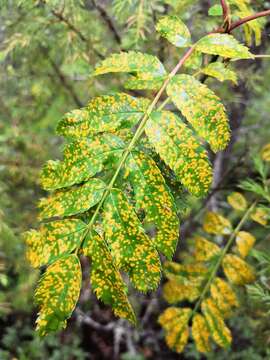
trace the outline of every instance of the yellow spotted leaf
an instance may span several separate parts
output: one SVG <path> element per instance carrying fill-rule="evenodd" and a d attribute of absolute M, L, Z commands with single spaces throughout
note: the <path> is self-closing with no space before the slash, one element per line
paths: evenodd
<path fill-rule="evenodd" d="M 176 16 L 165 16 L 159 20 L 157 24 L 156 29 L 160 34 L 161 36 L 165 38 L 170 42 L 177 47 L 186 47 L 190 45 L 191 43 L 191 36 L 189 31 L 185 24 Z"/>
<path fill-rule="evenodd" d="M 236 239 L 237 249 L 242 258 L 244 258 L 248 255 L 250 251 L 253 247 L 255 243 L 256 239 L 255 238 L 251 233 L 244 231 L 239 231 L 237 234 Z"/>
<path fill-rule="evenodd" d="M 28 260 L 33 267 L 39 267 L 56 260 L 59 257 L 70 253 L 80 245 L 85 235 L 87 227 L 87 224 L 78 219 L 68 219 L 64 220 L 54 221 L 41 225 L 38 231 L 32 230 L 25 233 L 25 239 L 27 246 L 26 256 Z"/>
<path fill-rule="evenodd" d="M 210 63 L 205 67 L 201 69 L 201 73 L 215 78 L 222 82 L 228 80 L 232 81 L 235 84 L 237 84 L 237 76 L 235 72 L 229 68 L 224 65 L 224 63 L 220 62 L 212 62 L 214 63 Z"/>
<path fill-rule="evenodd" d="M 71 316 L 79 297 L 81 285 L 81 268 L 79 260 L 77 256 L 73 254 L 64 256 L 49 266 L 40 281 L 35 293 L 35 298 L 39 308 L 39 312 L 37 322 L 37 330 L 41 336 L 45 336 L 50 332 L 59 330 L 66 327 L 66 320 Z"/>
<path fill-rule="evenodd" d="M 135 90 L 154 90 L 158 91 L 159 90 L 166 79 L 166 76 L 152 77 L 151 74 L 140 74 L 136 76 L 130 76 L 124 85 L 126 89 Z"/>
<path fill-rule="evenodd" d="M 142 152 L 132 152 L 127 159 L 125 166 L 126 170 L 126 174 L 132 185 L 134 190 L 137 209 L 144 209 L 146 214 L 145 222 L 155 224 L 157 228 L 157 232 L 153 240 L 156 248 L 163 253 L 169 260 L 173 255 L 179 236 L 179 220 L 177 214 L 177 210 L 172 196 L 159 169 L 153 160 Z"/>
<path fill-rule="evenodd" d="M 254 57 L 249 51 L 247 47 L 238 42 L 232 35 L 226 34 L 212 33 L 202 38 L 196 43 L 196 47 L 197 51 L 200 51 L 207 54 L 217 55 L 221 56 L 225 58 L 240 59 L 249 59 Z"/>
<path fill-rule="evenodd" d="M 194 286 L 194 282 L 188 285 L 182 284 L 174 280 L 169 280 L 171 281 L 166 282 L 163 288 L 163 296 L 166 301 L 170 304 L 172 304 L 180 302 L 184 300 L 188 300 L 192 302 L 198 298 L 200 294 L 199 287 Z"/>
<path fill-rule="evenodd" d="M 268 221 L 268 213 L 262 208 L 258 207 L 252 212 L 251 217 L 251 219 L 256 222 L 264 226 L 266 226 Z"/>
<path fill-rule="evenodd" d="M 228 280 L 233 284 L 239 285 L 243 285 L 251 283 L 255 281 L 255 276 L 253 268 L 242 259 L 235 255 L 230 254 L 226 254 L 224 258 L 222 263 L 224 272 Z"/>
<path fill-rule="evenodd" d="M 199 352 L 204 353 L 210 352 L 211 351 L 210 338 L 210 333 L 205 319 L 204 316 L 200 315 L 201 314 L 197 314 L 193 317 L 192 324 L 192 335 L 195 342 L 196 348 Z"/>
<path fill-rule="evenodd" d="M 94 134 L 105 132 L 113 132 L 120 129 L 127 128 L 132 128 L 141 118 L 143 114 L 147 109 L 150 103 L 148 99 L 139 97 L 137 98 L 124 93 L 117 93 L 113 95 L 106 95 L 93 98 L 85 108 L 72 111 L 66 114 L 64 118 L 59 123 L 57 127 L 57 133 L 65 136 L 77 138 L 88 137 Z"/>
<path fill-rule="evenodd" d="M 189 335 L 189 331 L 188 322 L 191 316 L 192 310 L 188 308 L 169 307 L 161 314 L 158 320 L 160 325 L 164 328 L 166 335 L 165 337 L 168 347 L 174 350 L 180 354 L 183 350 L 187 343 Z"/>
<path fill-rule="evenodd" d="M 241 193 L 237 192 L 232 192 L 227 198 L 228 203 L 230 204 L 233 209 L 240 211 L 245 211 L 247 207 L 247 201 L 243 195 Z"/>
<path fill-rule="evenodd" d="M 113 189 L 107 197 L 104 204 L 103 219 L 103 225 L 105 233 L 105 239 L 109 245 L 116 264 L 117 268 L 122 269 L 128 273 L 132 282 L 138 290 L 145 291 L 157 288 L 160 280 L 160 274 L 161 268 L 158 254 L 151 239 L 146 235 L 136 214 L 123 192 L 117 189 Z"/>
<path fill-rule="evenodd" d="M 111 306 L 116 316 L 127 319 L 134 324 L 136 323 L 135 315 L 126 295 L 127 291 L 127 288 L 123 281 L 120 273 L 115 265 L 111 254 L 104 240 L 96 233 L 92 231 L 91 235 L 88 235 L 84 245 L 83 251 L 84 255 L 89 256 L 91 260 L 91 269 L 90 276 L 92 288 L 98 299 Z"/>
<path fill-rule="evenodd" d="M 195 243 L 194 250 L 194 256 L 196 261 L 207 261 L 211 259 L 214 256 L 219 254 L 221 250 L 219 246 L 208 240 L 200 236 L 196 236 L 194 239 L 194 245 Z"/>
<path fill-rule="evenodd" d="M 199 136 L 208 142 L 214 152 L 224 149 L 228 144 L 230 137 L 230 131 L 228 119 L 224 107 L 219 98 L 215 95 L 213 91 L 190 75 L 185 74 L 181 74 L 173 77 L 167 88 L 168 95 L 187 120 L 192 126 Z"/>
<path fill-rule="evenodd" d="M 166 75 L 166 71 L 164 67 L 157 57 L 147 54 L 135 51 L 131 51 L 127 52 L 124 52 L 113 54 L 101 62 L 96 68 L 94 72 L 95 76 L 108 73 L 115 72 L 145 73 L 150 75 L 153 77 L 157 77 L 161 76 Z"/>
<path fill-rule="evenodd" d="M 223 319 L 221 314 L 213 300 L 209 298 L 203 301 L 201 306 L 205 319 L 207 326 L 214 341 L 220 346 L 226 348 L 231 344 L 232 338 L 231 333 L 229 329 L 226 325 Z"/>
<path fill-rule="evenodd" d="M 262 148 L 261 153 L 261 157 L 264 161 L 269 162 L 270 160 L 270 143 L 268 144 L 267 144 Z"/>
<path fill-rule="evenodd" d="M 211 295 L 221 313 L 223 317 L 229 316 L 231 314 L 231 310 L 235 307 L 239 306 L 239 304 L 236 295 L 229 284 L 221 278 L 217 277 L 213 282 L 211 285 L 210 289 Z"/>
<path fill-rule="evenodd" d="M 44 198 L 40 200 L 39 206 L 41 210 L 40 217 L 42 219 L 58 216 L 61 217 L 73 215 L 78 214 L 84 212 L 95 205 L 99 202 L 102 196 L 105 189 L 106 185 L 102 180 L 98 179 L 92 179 L 84 184 L 79 186 L 61 190 L 58 190 L 52 194 L 48 198 Z"/>
<path fill-rule="evenodd" d="M 165 162 L 175 173 L 184 186 L 193 194 L 197 196 L 204 195 L 209 189 L 212 179 L 212 170 L 208 159 L 206 150 L 201 145 L 188 127 L 174 114 L 167 111 L 157 112 L 152 114 L 146 125 L 145 131 L 151 144 Z"/>
<path fill-rule="evenodd" d="M 203 228 L 207 233 L 221 235 L 227 235 L 231 233 L 232 231 L 232 226 L 229 220 L 225 218 L 221 215 L 217 213 L 209 211 L 208 211 L 204 217 Z"/>

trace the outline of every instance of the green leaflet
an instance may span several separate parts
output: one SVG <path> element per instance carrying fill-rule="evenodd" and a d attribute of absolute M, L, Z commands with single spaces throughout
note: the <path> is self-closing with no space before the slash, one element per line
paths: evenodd
<path fill-rule="evenodd" d="M 147 90 L 159 90 L 161 87 L 166 78 L 166 76 L 162 76 L 153 78 L 150 76 L 145 76 L 145 74 L 142 74 L 138 76 L 130 76 L 128 80 L 126 81 L 124 85 L 126 89 Z"/>
<path fill-rule="evenodd" d="M 165 16 L 158 21 L 156 28 L 157 31 L 170 42 L 174 45 L 178 47 L 186 47 L 190 45 L 191 43 L 191 36 L 189 31 L 185 24 L 176 16 Z"/>
<path fill-rule="evenodd" d="M 218 80 L 222 82 L 226 80 L 230 80 L 231 81 L 235 84 L 237 84 L 237 76 L 235 72 L 224 65 L 223 63 L 219 62 L 213 62 L 215 63 L 211 63 L 201 70 L 201 72 L 209 76 L 217 78 Z"/>
<path fill-rule="evenodd" d="M 48 198 L 44 198 L 40 200 L 39 206 L 41 210 L 40 214 L 40 218 L 43 219 L 58 216 L 60 217 L 73 215 L 78 214 L 84 212 L 98 203 L 100 200 L 106 187 L 106 185 L 102 180 L 98 179 L 92 179 L 84 184 L 79 186 L 73 187 L 69 189 L 58 190 L 52 194 Z"/>
<path fill-rule="evenodd" d="M 144 98 L 136 98 L 124 93 L 116 93 L 118 94 L 100 96 L 93 98 L 89 103 L 86 108 L 72 111 L 65 116 L 59 123 L 57 127 L 57 133 L 61 135 L 80 138 L 103 132 L 113 132 L 120 129 L 133 127 L 140 119 L 150 103 L 148 99 Z"/>
<path fill-rule="evenodd" d="M 51 331 L 59 330 L 66 327 L 66 321 L 71 315 L 75 307 L 79 297 L 81 285 L 81 268 L 79 260 L 75 254 L 64 256 L 49 266 L 39 282 L 38 288 L 36 289 L 35 296 L 36 302 L 40 308 L 37 321 L 37 329 L 40 335 L 44 336 Z"/>
<path fill-rule="evenodd" d="M 226 58 L 239 59 L 249 59 L 254 57 L 249 51 L 247 47 L 239 43 L 232 35 L 227 34 L 223 34 L 213 33 L 215 34 L 210 34 L 200 39 L 196 44 L 196 50 L 208 54 L 218 55 Z"/>
<path fill-rule="evenodd" d="M 87 224 L 78 219 L 68 219 L 64 220 L 54 221 L 40 225 L 39 231 L 34 230 L 28 231 L 25 235 L 27 247 L 26 257 L 33 267 L 38 267 L 54 261 L 59 257 L 70 253 L 79 246 L 84 237 Z"/>
<path fill-rule="evenodd" d="M 163 65 L 158 58 L 152 55 L 134 51 L 127 52 L 123 52 L 109 56 L 109 57 L 101 62 L 96 68 L 94 72 L 94 76 L 113 72 L 119 72 L 146 73 L 154 77 L 166 75 L 166 71 Z"/>
<path fill-rule="evenodd" d="M 125 165 L 128 177 L 134 189 L 137 208 L 141 208 L 145 210 L 146 214 L 146 222 L 153 223 L 157 226 L 157 233 L 154 239 L 154 243 L 157 249 L 163 253 L 167 258 L 171 258 L 175 250 L 179 235 L 179 221 L 175 204 L 173 199 L 165 183 L 163 176 L 153 160 L 141 152 L 134 152 L 129 155 Z"/>
<path fill-rule="evenodd" d="M 204 314 L 208 329 L 209 329 L 211 335 L 214 340 L 219 346 L 227 348 L 230 344 L 232 339 L 230 330 L 229 329 L 226 325 L 219 310 L 218 310 L 214 301 L 210 298 L 203 301 L 201 306 L 203 314 Z"/>
<path fill-rule="evenodd" d="M 158 254 L 152 242 L 145 233 L 137 216 L 124 194 L 119 189 L 113 189 L 105 200 L 103 215 L 103 225 L 105 234 L 105 238 L 111 249 L 112 255 L 115 260 L 117 268 L 121 268 L 128 273 L 132 282 L 137 289 L 144 291 L 154 289 L 158 286 L 160 279 L 160 262 Z"/>
<path fill-rule="evenodd" d="M 64 152 L 64 159 L 62 162 L 58 161 L 48 161 L 44 167 L 41 174 L 41 183 L 43 188 L 47 190 L 53 190 L 77 184 L 87 180 L 102 170 L 105 162 L 118 160 L 125 146 L 124 142 L 119 138 L 112 134 L 103 134 L 98 137 L 90 139 L 82 139 L 74 141 L 66 146 Z"/>
<path fill-rule="evenodd" d="M 176 75 L 170 82 L 167 88 L 168 95 L 200 136 L 208 142 L 214 152 L 224 149 L 227 145 L 230 138 L 230 132 L 229 125 L 225 109 L 219 98 L 205 85 L 201 83 L 192 76 L 184 74 Z"/>
<path fill-rule="evenodd" d="M 194 136 L 191 130 L 174 114 L 167 111 L 152 113 L 147 123 L 145 130 L 150 142 L 155 149 L 166 163 L 175 173 L 183 185 L 193 194 L 197 196 L 204 195 L 208 190 L 212 180 L 212 170 L 207 157 L 207 153 Z"/>
<path fill-rule="evenodd" d="M 134 324 L 136 323 L 135 315 L 126 295 L 127 290 L 121 276 L 114 263 L 112 256 L 103 239 L 96 233 L 92 231 L 92 234 L 87 236 L 83 251 L 85 255 L 91 257 L 91 275 L 90 273 L 92 287 L 98 299 L 102 300 L 106 304 L 110 304 L 116 316 L 127 319 Z"/>

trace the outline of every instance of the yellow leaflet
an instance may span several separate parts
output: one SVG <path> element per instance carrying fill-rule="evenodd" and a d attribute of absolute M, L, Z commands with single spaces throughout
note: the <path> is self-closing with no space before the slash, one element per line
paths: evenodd
<path fill-rule="evenodd" d="M 268 213 L 262 208 L 257 208 L 252 212 L 251 217 L 251 219 L 260 224 L 264 226 L 268 225 L 267 224 L 268 217 Z"/>
<path fill-rule="evenodd" d="M 233 209 L 240 211 L 245 211 L 247 207 L 247 202 L 245 198 L 241 193 L 237 192 L 232 192 L 227 198 L 228 203 L 230 204 Z"/>
<path fill-rule="evenodd" d="M 206 353 L 211 351 L 210 341 L 210 333 L 205 320 L 204 316 L 200 315 L 201 314 L 197 314 L 193 317 L 192 326 L 192 335 L 194 339 L 197 350 L 202 353 Z"/>
<path fill-rule="evenodd" d="M 201 306 L 203 314 L 204 314 L 207 325 L 208 328 L 214 341 L 220 346 L 225 348 L 229 346 L 232 340 L 231 332 L 225 323 L 220 312 L 216 306 L 215 302 L 210 298 L 203 301 Z"/>
<path fill-rule="evenodd" d="M 220 250 L 219 246 L 208 240 L 200 236 L 196 236 L 194 239 L 195 243 L 194 255 L 196 260 L 199 261 L 206 261 L 210 260 L 213 256 L 217 255 L 220 251 Z"/>
<path fill-rule="evenodd" d="M 220 81 L 222 82 L 228 80 L 232 81 L 235 84 L 237 84 L 237 76 L 235 72 L 229 68 L 225 66 L 222 62 L 213 62 L 215 63 L 210 63 L 205 67 L 201 70 L 201 72 L 209 76 L 214 77 Z"/>
<path fill-rule="evenodd" d="M 211 285 L 210 292 L 211 290 L 211 295 L 215 302 L 223 317 L 225 317 L 231 314 L 231 310 L 233 307 L 237 307 L 239 304 L 236 296 L 229 284 L 227 282 L 220 278 L 216 278 Z"/>
<path fill-rule="evenodd" d="M 217 213 L 208 211 L 204 217 L 203 228 L 207 233 L 221 235 L 227 235 L 231 233 L 232 231 L 232 226 L 229 220 L 225 218 L 221 215 Z"/>
<path fill-rule="evenodd" d="M 157 24 L 156 29 L 161 35 L 161 36 L 165 38 L 174 45 L 178 47 L 186 47 L 190 45 L 191 43 L 191 36 L 189 31 L 185 24 L 176 16 L 165 16 L 159 20 Z"/>
<path fill-rule="evenodd" d="M 192 310 L 188 308 L 169 307 L 161 314 L 158 320 L 160 324 L 164 329 L 166 333 L 166 337 L 165 337 L 167 345 L 172 349 L 179 353 L 183 351 L 185 346 L 187 343 L 189 334 L 189 330 L 188 323 Z"/>
<path fill-rule="evenodd" d="M 243 231 L 239 231 L 236 237 L 236 242 L 238 251 L 241 256 L 241 257 L 245 258 L 248 254 L 249 252 L 252 248 L 255 243 L 256 239 L 255 238 L 251 233 Z"/>
<path fill-rule="evenodd" d="M 262 149 L 260 155 L 261 153 L 261 157 L 264 161 L 269 162 L 270 160 L 270 143 L 268 144 L 266 144 Z"/>
<path fill-rule="evenodd" d="M 195 286 L 192 282 L 188 285 L 181 284 L 178 282 L 173 280 L 169 280 L 171 281 L 166 282 L 163 288 L 163 295 L 165 300 L 170 304 L 177 303 L 184 300 L 188 300 L 192 302 L 197 298 L 199 297 L 200 293 L 199 288 Z"/>
<path fill-rule="evenodd" d="M 252 267 L 243 260 L 237 256 L 231 254 L 227 254 L 224 258 L 222 263 L 224 272 L 229 281 L 234 284 L 239 285 L 243 285 L 251 283 L 256 280 L 255 279 L 255 275 L 253 270 Z"/>

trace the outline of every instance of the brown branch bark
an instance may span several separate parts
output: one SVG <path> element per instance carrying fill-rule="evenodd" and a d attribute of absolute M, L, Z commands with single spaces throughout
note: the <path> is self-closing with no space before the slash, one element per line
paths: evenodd
<path fill-rule="evenodd" d="M 270 15 L 270 10 L 264 10 L 266 11 L 259 12 L 241 19 L 231 24 L 229 31 L 231 31 L 244 24 L 250 21 L 257 19 L 261 17 L 264 17 Z"/>

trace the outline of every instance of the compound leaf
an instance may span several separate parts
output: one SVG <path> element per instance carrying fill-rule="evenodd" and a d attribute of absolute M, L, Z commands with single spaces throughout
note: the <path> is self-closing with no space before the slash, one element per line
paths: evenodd
<path fill-rule="evenodd" d="M 146 125 L 145 130 L 151 144 L 165 162 L 175 173 L 183 185 L 194 195 L 199 196 L 205 194 L 208 190 L 212 180 L 212 171 L 207 157 L 207 153 L 193 135 L 192 131 L 174 114 L 167 111 L 152 113 Z"/>
<path fill-rule="evenodd" d="M 179 221 L 175 204 L 171 194 L 159 169 L 151 158 L 140 152 L 132 152 L 129 156 L 125 164 L 127 176 L 133 187 L 135 194 L 136 205 L 138 209 L 144 209 L 146 213 L 145 221 L 156 225 L 157 229 L 157 233 L 154 239 L 154 243 L 157 249 L 163 253 L 167 258 L 171 258 L 174 252 L 179 236 Z"/>
<path fill-rule="evenodd" d="M 128 273 L 132 282 L 137 289 L 144 291 L 154 289 L 158 286 L 160 279 L 160 262 L 158 254 L 150 238 L 146 235 L 136 214 L 123 193 L 117 189 L 113 189 L 105 200 L 103 216 L 103 225 L 105 233 L 105 239 L 109 245 L 114 259 L 118 268 L 122 269 Z"/>
<path fill-rule="evenodd" d="M 227 145 L 230 138 L 230 132 L 229 125 L 225 109 L 219 98 L 205 85 L 201 83 L 192 76 L 185 74 L 181 74 L 175 76 L 170 82 L 167 87 L 167 92 L 169 96 L 198 134 L 201 137 L 209 143 L 213 151 L 223 150 Z"/>
<path fill-rule="evenodd" d="M 86 183 L 82 185 L 70 188 L 58 190 L 52 194 L 47 198 L 44 198 L 40 200 L 39 206 L 41 210 L 40 215 L 41 219 L 53 217 L 57 216 L 61 217 L 73 215 L 78 214 L 84 212 L 98 203 L 100 200 L 106 187 L 106 185 L 102 180 L 93 178 Z"/>
<path fill-rule="evenodd" d="M 40 335 L 43 336 L 52 331 L 56 331 L 66 327 L 66 321 L 71 315 L 75 307 L 79 297 L 81 285 L 81 268 L 79 260 L 77 256 L 73 254 L 64 256 L 49 266 L 40 281 L 35 293 L 35 299 L 40 308 L 37 321 L 37 329 Z"/>

